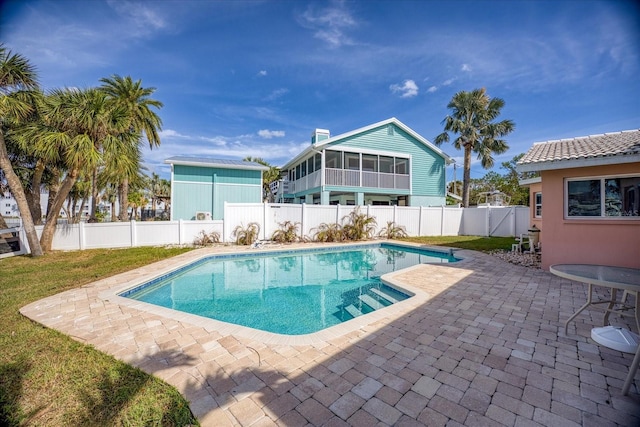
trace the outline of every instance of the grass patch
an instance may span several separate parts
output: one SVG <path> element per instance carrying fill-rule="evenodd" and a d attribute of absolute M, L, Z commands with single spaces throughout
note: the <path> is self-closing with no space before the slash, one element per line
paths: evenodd
<path fill-rule="evenodd" d="M 16 257 L 0 260 L 0 393 L 0 425 L 12 426 L 27 425 L 49 426 L 70 425 L 99 426 L 140 426 L 145 425 L 182 426 L 198 424 L 192 415 L 184 398 L 177 390 L 160 380 L 60 333 L 43 327 L 20 315 L 18 311 L 22 306 L 42 298 L 188 251 L 186 248 L 154 248 L 147 247 L 115 250 L 93 250 L 51 253 L 39 258 Z"/>
<path fill-rule="evenodd" d="M 493 237 L 471 236 L 424 236 L 420 237 L 407 237 L 400 240 L 434 246 L 443 246 L 487 252 L 498 250 L 511 250 L 511 246 L 515 241 L 513 237 Z"/>

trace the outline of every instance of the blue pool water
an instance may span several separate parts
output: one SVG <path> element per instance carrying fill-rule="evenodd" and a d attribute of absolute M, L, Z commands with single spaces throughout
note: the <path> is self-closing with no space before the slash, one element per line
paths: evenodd
<path fill-rule="evenodd" d="M 169 308 L 227 322 L 275 333 L 293 335 L 312 333 L 382 308 L 410 297 L 410 293 L 395 289 L 381 282 L 379 278 L 386 273 L 421 263 L 447 263 L 459 260 L 448 253 L 420 250 L 397 245 L 382 244 L 345 248 L 282 251 L 265 254 L 241 254 L 210 256 L 119 295 Z"/>

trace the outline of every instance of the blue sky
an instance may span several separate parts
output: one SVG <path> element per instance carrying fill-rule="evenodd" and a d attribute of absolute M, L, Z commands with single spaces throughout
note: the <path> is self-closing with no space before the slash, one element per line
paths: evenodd
<path fill-rule="evenodd" d="M 165 103 L 159 113 L 163 121 L 162 147 L 144 152 L 146 167 L 168 179 L 170 170 L 162 161 L 176 155 L 239 159 L 249 156 L 260 157 L 280 167 L 309 143 L 314 128 L 325 128 L 335 136 L 394 116 L 430 141 L 441 132 L 449 100 L 458 91 L 485 87 L 489 95 L 506 101 L 501 117 L 514 120 L 517 128 L 508 136 L 509 152 L 496 158 L 497 165 L 528 149 L 534 142 L 640 128 L 640 8 L 632 1 L 326 1 L 68 1 L 7 1 L 0 6 L 0 40 L 11 50 L 27 57 L 37 68 L 43 89 L 98 86 L 100 78 L 116 74 L 142 80 L 143 86 L 157 88 L 153 97 Z M 462 166 L 461 153 L 445 143 L 441 148 Z M 472 168 L 472 177 L 479 178 L 487 172 L 476 162 Z"/>

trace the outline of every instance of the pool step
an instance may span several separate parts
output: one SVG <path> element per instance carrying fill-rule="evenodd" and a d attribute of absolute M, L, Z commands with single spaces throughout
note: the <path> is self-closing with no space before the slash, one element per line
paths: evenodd
<path fill-rule="evenodd" d="M 364 294 L 359 296 L 359 299 L 373 309 L 376 310 L 386 307 L 384 305 L 376 300 L 372 297 L 368 295 Z"/>
<path fill-rule="evenodd" d="M 345 310 L 354 318 L 362 315 L 363 313 L 357 308 L 353 305 L 350 305 L 345 307 Z"/>
<path fill-rule="evenodd" d="M 400 301 L 399 300 L 379 289 L 375 288 L 371 288 L 370 291 L 380 297 L 392 303 L 396 303 Z"/>

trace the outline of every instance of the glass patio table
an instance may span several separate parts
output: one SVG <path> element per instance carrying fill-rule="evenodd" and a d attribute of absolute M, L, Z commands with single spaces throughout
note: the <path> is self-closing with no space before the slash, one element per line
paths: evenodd
<path fill-rule="evenodd" d="M 587 302 L 574 313 L 565 323 L 565 336 L 568 330 L 568 324 L 589 306 L 597 304 L 606 304 L 603 324 L 607 326 L 610 313 L 615 312 L 623 316 L 635 317 L 636 325 L 640 334 L 640 313 L 639 306 L 640 282 L 640 269 L 611 266 L 580 264 L 558 264 L 550 266 L 550 272 L 560 277 L 583 283 L 588 285 Z M 638 346 L 621 394 L 626 395 L 635 376 L 640 360 L 640 346 Z M 626 304 L 626 301 L 617 301 L 617 290 L 625 291 L 634 295 L 635 302 L 633 306 Z M 594 287 L 604 287 L 610 289 L 610 299 L 594 299 Z M 633 310 L 634 314 L 627 313 L 626 310 Z"/>

